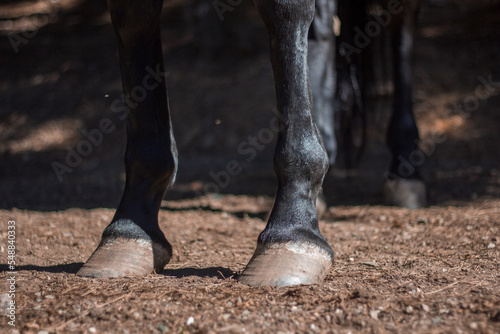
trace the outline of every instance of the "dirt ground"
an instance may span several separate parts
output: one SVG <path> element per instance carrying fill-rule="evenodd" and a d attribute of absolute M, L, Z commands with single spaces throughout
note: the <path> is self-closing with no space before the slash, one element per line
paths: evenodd
<path fill-rule="evenodd" d="M 140 277 L 93 279 L 74 275 L 95 248 L 118 203 L 124 183 L 123 157 L 125 138 L 124 123 L 110 106 L 122 94 L 114 37 L 104 5 L 94 0 L 16 1 L 0 3 L 0 306 L 2 312 L 9 292 L 8 221 L 16 221 L 15 328 L 8 317 L 0 316 L 0 332 L 5 333 L 438 333 L 500 333 L 500 263 L 499 252 L 500 206 L 500 74 L 498 63 L 500 52 L 500 6 L 498 1 L 434 0 L 423 5 L 417 39 L 414 100 L 422 141 L 423 173 L 429 188 L 430 208 L 411 210 L 383 206 L 381 192 L 389 157 L 383 141 L 391 97 L 378 97 L 370 102 L 370 143 L 358 169 L 348 172 L 334 167 L 325 180 L 324 192 L 330 206 L 319 227 L 335 251 L 336 262 L 322 285 L 281 288 L 251 288 L 234 280 L 251 256 L 273 198 L 276 183 L 272 165 L 273 142 L 263 144 L 252 157 L 238 153 L 238 147 L 270 126 L 275 102 L 265 31 L 253 12 L 236 7 L 224 21 L 231 29 L 226 38 L 229 45 L 215 52 L 197 49 L 199 35 L 188 29 L 181 1 L 171 2 L 164 10 L 163 37 L 173 119 L 180 155 L 179 172 L 176 185 L 166 196 L 158 219 L 174 249 L 173 259 L 161 273 Z M 83 133 L 98 129 L 102 119 L 109 119 L 113 127 L 71 171 L 57 178 L 52 162 L 65 163 L 66 156 L 86 139 Z M 229 160 L 240 162 L 243 172 L 230 178 L 228 185 L 217 184 L 211 175 L 224 171 Z"/>

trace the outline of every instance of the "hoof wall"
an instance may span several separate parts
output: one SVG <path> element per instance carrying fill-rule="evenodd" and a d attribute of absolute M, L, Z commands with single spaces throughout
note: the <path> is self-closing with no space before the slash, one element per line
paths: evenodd
<path fill-rule="evenodd" d="M 387 180 L 384 186 L 384 200 L 386 204 L 411 209 L 416 209 L 425 207 L 427 205 L 426 194 L 426 186 L 421 180 L 403 179 Z"/>
<path fill-rule="evenodd" d="M 146 275 L 152 273 L 161 271 L 171 258 L 171 247 L 164 247 L 150 241 L 129 239 L 113 238 L 101 242 L 97 248 L 88 260 L 78 272 L 77 275 L 98 278 L 128 276 L 133 275 Z"/>
<path fill-rule="evenodd" d="M 248 285 L 257 287 L 262 286 L 288 286 L 304 284 L 320 284 L 328 272 L 333 263 L 333 261 L 329 253 L 317 246 L 309 243 L 289 242 L 258 247 L 246 268 L 238 279 L 242 283 Z"/>

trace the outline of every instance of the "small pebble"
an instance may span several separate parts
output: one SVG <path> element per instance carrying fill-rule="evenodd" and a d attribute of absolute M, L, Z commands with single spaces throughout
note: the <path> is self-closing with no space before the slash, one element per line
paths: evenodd
<path fill-rule="evenodd" d="M 5 308 L 7 308 L 9 304 L 11 299 L 8 294 L 9 293 L 3 293 L 5 294 L 0 294 L 0 305 L 2 312 L 0 312 L 0 315 L 5 315 L 3 312 Z"/>
<path fill-rule="evenodd" d="M 394 323 L 392 322 L 387 323 L 385 325 L 385 329 L 390 330 L 394 330 L 396 327 Z"/>
<path fill-rule="evenodd" d="M 91 333 L 96 333 L 97 331 L 95 327 L 91 327 L 87 330 Z"/>
<path fill-rule="evenodd" d="M 470 323 L 469 327 L 474 330 L 477 330 L 478 328 L 478 326 L 476 322 L 471 322 L 473 323 Z"/>
<path fill-rule="evenodd" d="M 409 314 L 413 313 L 413 308 L 412 306 L 408 306 L 405 310 L 406 313 Z"/>
<path fill-rule="evenodd" d="M 488 245 L 488 249 L 492 249 L 496 247 L 497 246 L 493 243 L 491 243 Z"/>
<path fill-rule="evenodd" d="M 425 312 L 430 312 L 430 307 L 428 305 L 424 304 L 422 304 L 422 310 Z"/>
<path fill-rule="evenodd" d="M 186 325 L 189 326 L 194 324 L 194 319 L 193 317 L 189 317 L 186 322 Z"/>
<path fill-rule="evenodd" d="M 378 310 L 373 310 L 371 311 L 370 312 L 370 317 L 374 319 L 374 320 L 378 320 L 378 314 L 381 312 Z"/>
<path fill-rule="evenodd" d="M 168 332 L 168 327 L 166 325 L 162 324 L 161 324 L 156 328 L 163 334 L 164 334 Z"/>

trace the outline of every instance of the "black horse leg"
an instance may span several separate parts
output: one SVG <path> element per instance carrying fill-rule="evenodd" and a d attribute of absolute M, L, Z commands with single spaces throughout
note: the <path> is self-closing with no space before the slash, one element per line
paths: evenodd
<path fill-rule="evenodd" d="M 387 142 L 392 155 L 392 160 L 384 191 L 385 200 L 388 204 L 411 208 L 418 208 L 426 205 L 426 193 L 425 186 L 420 177 L 419 168 L 422 161 L 416 160 L 418 148 L 418 131 L 412 108 L 412 69 L 414 34 L 418 9 L 418 1 L 406 1 L 401 16 L 395 23 L 392 40 L 394 63 L 394 110 L 388 127 Z"/>
<path fill-rule="evenodd" d="M 308 50 L 308 60 L 311 88 L 314 105 L 314 112 L 316 123 L 324 141 L 325 148 L 329 156 L 330 166 L 334 165 L 337 152 L 337 145 L 335 135 L 334 110 L 334 102 L 336 86 L 335 68 L 335 38 L 333 30 L 333 18 L 335 14 L 335 1 L 331 0 L 317 0 L 315 4 L 316 10 L 314 19 L 309 31 Z"/>
<path fill-rule="evenodd" d="M 363 70 L 362 66 L 366 45 L 360 44 L 358 39 L 356 29 L 363 29 L 366 23 L 366 14 L 367 0 L 340 0 L 338 4 L 338 16 L 341 22 L 341 29 L 336 51 L 337 87 L 335 104 L 339 150 L 339 157 L 347 169 L 354 168 L 360 160 L 366 142 L 366 117 L 363 103 L 362 88 Z"/>
<path fill-rule="evenodd" d="M 333 252 L 319 230 L 315 202 L 328 166 L 328 158 L 320 135 L 313 118 L 313 109 L 307 62 L 307 43 L 308 31 L 314 16 L 314 0 L 254 0 L 257 8 L 266 25 L 270 39 L 271 55 L 281 124 L 274 156 L 274 165 L 278 180 L 278 186 L 275 203 L 266 227 L 259 237 L 256 251 L 239 279 L 243 283 L 255 286 L 270 285 L 272 286 L 321 283 L 333 262 Z"/>
<path fill-rule="evenodd" d="M 337 153 L 337 145 L 335 133 L 334 104 L 336 80 L 335 73 L 335 38 L 333 30 L 333 18 L 335 14 L 335 0 L 317 0 L 315 4 L 315 14 L 312 25 L 309 30 L 308 43 L 308 60 L 311 88 L 314 106 L 314 114 L 317 125 L 322 137 L 329 159 L 330 166 L 334 165 Z M 318 217 L 321 217 L 326 212 L 327 206 L 326 200 L 320 192 L 316 204 Z"/>
<path fill-rule="evenodd" d="M 160 15 L 162 7 L 162 0 L 127 0 L 107 0 L 118 42 L 123 88 L 129 110 L 127 121 L 127 145 L 125 157 L 126 183 L 122 199 L 111 223 L 105 230 L 99 246 L 79 272 L 79 275 L 96 277 L 119 276 L 132 274 L 141 275 L 162 270 L 171 257 L 171 247 L 158 225 L 158 210 L 166 190 L 174 181 L 177 164 L 177 154 L 172 130 L 168 105 L 160 36 Z"/>

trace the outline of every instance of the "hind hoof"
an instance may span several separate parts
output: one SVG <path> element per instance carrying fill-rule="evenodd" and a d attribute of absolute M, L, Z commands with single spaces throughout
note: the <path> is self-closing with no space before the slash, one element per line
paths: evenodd
<path fill-rule="evenodd" d="M 256 287 L 265 286 L 288 286 L 304 284 L 320 284 L 333 264 L 333 260 L 328 252 L 315 245 L 308 243 L 290 242 L 268 245 L 258 246 L 248 265 L 238 279 L 242 283 L 247 285 Z"/>
<path fill-rule="evenodd" d="M 145 275 L 155 272 L 160 272 L 169 261 L 172 254 L 171 245 L 163 246 L 150 241 L 125 238 L 118 238 L 114 237 L 101 241 L 98 247 L 79 271 L 76 275 L 99 278 L 127 276 L 134 275 Z"/>
<path fill-rule="evenodd" d="M 396 179 L 392 180 L 387 180 L 384 186 L 384 200 L 386 204 L 411 209 L 416 209 L 426 207 L 427 205 L 426 187 L 424 181 L 413 179 Z"/>

